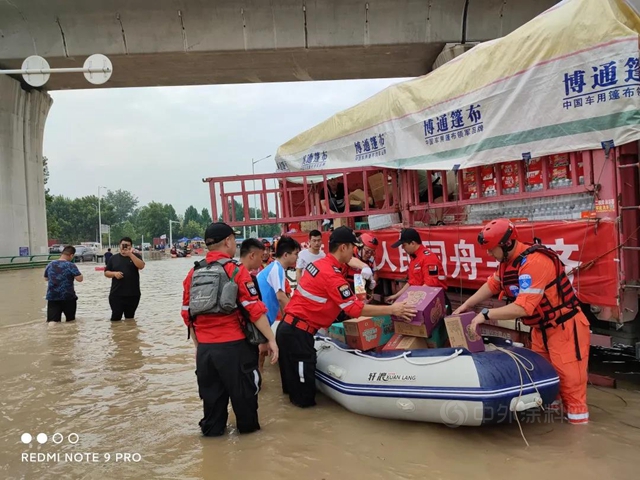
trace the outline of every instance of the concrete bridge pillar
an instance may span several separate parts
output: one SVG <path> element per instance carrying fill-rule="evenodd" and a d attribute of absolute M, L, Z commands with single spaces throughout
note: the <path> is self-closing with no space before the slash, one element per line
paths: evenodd
<path fill-rule="evenodd" d="M 0 75 L 0 256 L 18 256 L 22 247 L 28 247 L 30 254 L 48 254 L 46 211 L 44 189 L 44 178 L 42 157 L 44 125 L 53 100 L 47 93 L 34 90 L 26 92 L 18 81 L 5 75 Z"/>

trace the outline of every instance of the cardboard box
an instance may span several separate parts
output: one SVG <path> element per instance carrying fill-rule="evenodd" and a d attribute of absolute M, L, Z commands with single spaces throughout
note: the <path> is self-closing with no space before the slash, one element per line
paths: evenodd
<path fill-rule="evenodd" d="M 354 219 L 352 218 L 335 218 L 333 221 L 333 228 L 335 229 L 341 226 L 346 226 L 352 229 L 354 228 Z"/>
<path fill-rule="evenodd" d="M 412 321 L 408 323 L 412 325 L 424 325 L 427 338 L 446 314 L 444 292 L 442 288 L 423 286 L 410 286 L 395 302 L 401 302 L 405 301 L 410 305 L 415 306 L 418 312 Z M 397 322 L 407 323 L 397 317 L 392 319 Z"/>
<path fill-rule="evenodd" d="M 471 328 L 471 323 L 476 314 L 475 312 L 467 312 L 457 315 L 453 315 L 446 317 L 444 321 L 450 342 L 452 347 L 460 347 L 465 348 L 471 352 L 481 352 L 485 350 L 484 343 L 482 337 Z"/>
<path fill-rule="evenodd" d="M 340 323 L 335 323 L 330 326 L 328 330 L 328 336 L 334 339 L 346 344 L 345 329 L 343 323 L 339 322 Z"/>
<path fill-rule="evenodd" d="M 427 338 L 430 336 L 430 332 L 428 332 L 426 326 L 423 324 L 419 325 L 415 324 L 406 323 L 403 321 L 394 321 L 394 332 L 400 335 Z"/>
<path fill-rule="evenodd" d="M 349 193 L 349 198 L 351 206 L 352 205 L 358 206 L 362 206 L 364 209 L 365 203 L 365 194 L 363 190 L 362 189 L 358 189 L 354 191 Z M 370 196 L 369 201 L 370 205 L 373 201 Z"/>
<path fill-rule="evenodd" d="M 304 221 L 302 222 L 301 223 L 301 231 L 304 232 L 309 232 L 313 230 L 319 229 L 318 226 L 318 221 Z"/>
<path fill-rule="evenodd" d="M 349 347 L 365 351 L 373 349 L 379 346 L 382 338 L 382 329 L 375 323 L 371 317 L 358 317 L 360 318 L 343 321 L 345 332 L 346 342 Z"/>
<path fill-rule="evenodd" d="M 354 292 L 357 298 L 363 302 L 366 298 L 367 294 L 366 287 L 364 279 L 361 274 L 354 274 L 353 279 L 354 277 Z"/>
<path fill-rule="evenodd" d="M 426 339 L 424 338 L 395 334 L 386 344 L 382 349 L 383 352 L 392 351 L 401 351 L 412 350 L 429 349 L 428 344 Z"/>
<path fill-rule="evenodd" d="M 446 348 L 449 344 L 447 331 L 444 322 L 440 322 L 437 327 L 432 333 L 430 337 L 426 339 L 428 347 L 433 349 L 436 348 Z"/>
<path fill-rule="evenodd" d="M 383 345 L 387 343 L 395 334 L 394 327 L 394 323 L 390 315 L 383 316 L 372 317 L 373 322 L 379 327 L 381 328 L 382 332 L 379 345 Z"/>
<path fill-rule="evenodd" d="M 376 202 L 383 201 L 385 200 L 384 184 L 385 182 L 384 174 L 382 172 L 370 176 L 368 180 L 369 186 L 369 192 L 370 194 Z M 389 188 L 389 192 L 391 192 L 391 188 Z"/>

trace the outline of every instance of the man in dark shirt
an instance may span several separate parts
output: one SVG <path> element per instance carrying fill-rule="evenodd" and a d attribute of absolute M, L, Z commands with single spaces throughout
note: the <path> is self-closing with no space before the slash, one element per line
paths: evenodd
<path fill-rule="evenodd" d="M 111 292 L 110 290 L 109 301 L 112 311 L 111 321 L 120 321 L 124 313 L 125 319 L 133 319 L 141 297 L 139 275 L 139 271 L 146 266 L 140 255 L 132 251 L 132 241 L 130 237 L 125 237 L 120 240 L 120 253 L 113 255 L 107 263 L 104 274 L 108 278 L 112 278 Z"/>
<path fill-rule="evenodd" d="M 320 194 L 321 206 L 325 214 L 329 213 L 329 210 L 338 213 L 343 213 L 345 210 L 345 191 L 343 183 L 339 183 L 337 178 L 332 178 L 327 181 L 327 192 L 329 196 L 329 202 L 326 201 L 325 196 L 324 188 L 320 187 Z"/>
<path fill-rule="evenodd" d="M 63 312 L 67 322 L 75 320 L 77 304 L 77 298 L 74 288 L 74 281 L 83 282 L 83 277 L 77 267 L 72 261 L 76 251 L 73 246 L 68 246 L 63 249 L 60 259 L 52 262 L 45 268 L 44 277 L 48 282 L 48 286 L 46 298 L 48 302 L 47 307 L 47 322 L 60 322 Z"/>
<path fill-rule="evenodd" d="M 111 253 L 111 248 L 108 248 L 106 253 L 104 255 L 105 264 L 107 264 L 113 255 L 112 251 Z"/>

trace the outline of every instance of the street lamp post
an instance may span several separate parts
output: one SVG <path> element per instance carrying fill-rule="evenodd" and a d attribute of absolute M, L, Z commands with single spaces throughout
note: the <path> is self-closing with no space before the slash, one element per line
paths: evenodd
<path fill-rule="evenodd" d="M 103 189 L 107 189 L 107 187 L 102 186 L 98 186 L 98 207 L 99 223 L 99 227 L 98 232 L 100 249 L 100 253 L 102 253 L 103 246 L 102 245 L 102 237 L 101 210 L 101 199 L 100 190 Z"/>
<path fill-rule="evenodd" d="M 170 250 L 173 246 L 172 237 L 172 225 L 173 223 L 177 223 L 179 224 L 181 222 L 177 221 L 169 220 L 169 232 L 170 230 L 169 237 L 169 244 Z"/>
<path fill-rule="evenodd" d="M 253 176 L 255 176 L 255 164 L 272 157 L 271 156 L 273 155 L 269 155 L 267 156 L 262 158 L 258 160 L 256 160 L 252 159 L 252 172 Z M 255 196 L 255 189 L 256 191 L 255 183 L 255 179 L 254 177 L 253 181 L 254 196 L 253 194 L 254 202 L 254 212 L 256 217 L 256 221 L 258 219 L 257 210 L 257 204 Z M 258 225 L 256 225 L 256 237 L 258 237 Z"/>

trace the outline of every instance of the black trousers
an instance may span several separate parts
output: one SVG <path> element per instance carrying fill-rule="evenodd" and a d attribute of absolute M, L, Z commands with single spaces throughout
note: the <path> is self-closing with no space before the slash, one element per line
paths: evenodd
<path fill-rule="evenodd" d="M 124 314 L 125 319 L 133 319 L 141 298 L 140 296 L 119 296 L 109 295 L 109 302 L 112 312 L 111 321 L 117 321 L 121 320 Z"/>
<path fill-rule="evenodd" d="M 279 349 L 279 363 L 283 392 L 289 395 L 291 403 L 302 408 L 316 405 L 315 399 L 316 389 L 315 385 L 316 353 L 314 346 L 314 336 L 295 327 L 285 322 L 280 322 L 276 334 L 276 339 Z"/>
<path fill-rule="evenodd" d="M 230 399 L 235 416 L 239 433 L 250 433 L 260 429 L 258 418 L 258 394 L 261 388 L 262 380 L 258 367 L 258 347 L 250 345 L 245 339 L 237 341 L 221 343 L 198 344 L 196 361 L 199 395 L 203 402 L 204 416 L 199 424 L 204 436 L 219 436 L 225 433 L 228 417 L 228 404 Z"/>
<path fill-rule="evenodd" d="M 77 299 L 72 300 L 52 301 L 48 301 L 47 306 L 47 322 L 61 322 L 63 312 L 67 321 L 75 320 L 77 305 Z"/>

